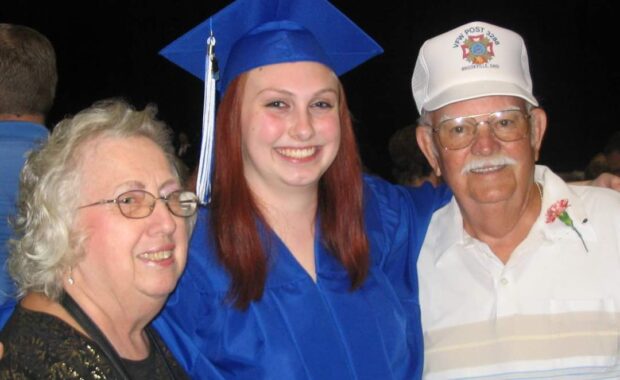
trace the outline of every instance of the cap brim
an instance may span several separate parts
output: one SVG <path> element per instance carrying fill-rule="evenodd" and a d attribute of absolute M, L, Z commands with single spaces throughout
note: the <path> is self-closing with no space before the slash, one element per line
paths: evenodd
<path fill-rule="evenodd" d="M 492 96 L 515 96 L 523 99 L 535 106 L 539 106 L 537 100 L 527 91 L 512 83 L 496 81 L 482 81 L 475 83 L 475 87 L 472 83 L 467 83 L 460 85 L 453 86 L 436 96 L 432 99 L 424 103 L 424 110 L 429 111 L 434 111 L 452 103 L 483 97 Z"/>

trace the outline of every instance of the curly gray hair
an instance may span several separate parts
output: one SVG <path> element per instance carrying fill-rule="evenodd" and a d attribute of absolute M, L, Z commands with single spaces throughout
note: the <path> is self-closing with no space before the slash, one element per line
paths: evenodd
<path fill-rule="evenodd" d="M 140 112 L 122 100 L 109 99 L 99 102 L 56 125 L 48 140 L 30 154 L 21 172 L 18 211 L 12 222 L 16 232 L 16 239 L 10 241 L 9 271 L 17 285 L 19 297 L 30 291 L 41 292 L 56 301 L 63 292 L 62 277 L 75 263 L 81 252 L 80 246 L 84 238 L 72 227 L 77 208 L 77 197 L 80 187 L 79 164 L 85 152 L 81 149 L 87 142 L 100 137 L 123 138 L 141 136 L 150 139 L 163 150 L 175 176 L 180 179 L 182 166 L 174 154 L 170 131 L 164 123 L 156 119 L 156 106 L 150 105 Z M 194 221 L 189 220 L 189 228 Z"/>

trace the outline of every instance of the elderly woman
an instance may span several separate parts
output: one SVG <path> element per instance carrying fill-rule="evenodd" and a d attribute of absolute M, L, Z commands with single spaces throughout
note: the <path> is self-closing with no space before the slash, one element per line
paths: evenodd
<path fill-rule="evenodd" d="M 17 285 L 22 298 L 2 333 L 0 340 L 5 344 L 5 356 L 0 363 L 0 378 L 180 379 L 186 376 L 156 332 L 148 326 L 175 287 L 186 263 L 187 243 L 198 202 L 195 194 L 182 188 L 168 131 L 164 124 L 154 118 L 154 107 L 139 112 L 119 100 L 99 103 L 58 124 L 47 142 L 30 155 L 22 172 L 19 211 L 15 221 L 17 240 L 12 242 L 9 270 Z"/>

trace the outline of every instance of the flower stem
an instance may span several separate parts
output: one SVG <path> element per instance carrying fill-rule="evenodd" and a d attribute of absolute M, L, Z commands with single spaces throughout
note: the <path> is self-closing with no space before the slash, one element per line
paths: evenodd
<path fill-rule="evenodd" d="M 586 252 L 590 252 L 589 251 L 582 236 L 579 231 L 575 228 L 575 226 L 571 223 L 570 227 L 575 231 L 581 240 L 584 247 L 586 251 Z"/>

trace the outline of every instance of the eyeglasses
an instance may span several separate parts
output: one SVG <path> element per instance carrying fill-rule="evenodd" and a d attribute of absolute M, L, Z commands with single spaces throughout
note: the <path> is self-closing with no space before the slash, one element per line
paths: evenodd
<path fill-rule="evenodd" d="M 531 115 L 525 113 L 521 110 L 503 110 L 499 111 L 483 114 L 454 118 L 442 121 L 436 126 L 432 127 L 433 132 L 437 133 L 441 146 L 445 149 L 456 150 L 465 148 L 472 144 L 478 133 L 478 124 L 487 123 L 490 127 L 493 135 L 498 139 L 505 142 L 515 141 L 527 137 L 529 125 L 528 121 Z M 488 116 L 487 120 L 479 121 L 476 118 Z"/>
<path fill-rule="evenodd" d="M 173 215 L 180 217 L 189 217 L 195 214 L 197 210 L 199 202 L 197 195 L 190 191 L 179 190 L 171 193 L 166 196 L 158 197 L 144 190 L 131 190 L 121 194 L 115 199 L 102 200 L 94 203 L 78 207 L 78 209 L 99 205 L 114 203 L 117 205 L 122 215 L 131 219 L 138 219 L 145 218 L 152 214 L 157 200 L 162 200 Z"/>

